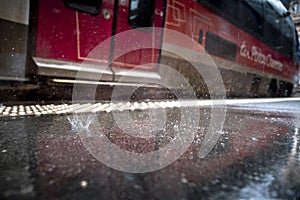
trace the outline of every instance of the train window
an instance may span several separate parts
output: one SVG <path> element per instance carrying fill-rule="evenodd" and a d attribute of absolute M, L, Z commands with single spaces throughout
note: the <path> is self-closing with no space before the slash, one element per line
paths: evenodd
<path fill-rule="evenodd" d="M 199 31 L 199 36 L 198 43 L 201 44 L 202 44 L 203 40 L 203 31 L 201 28 Z"/>
<path fill-rule="evenodd" d="M 244 2 L 242 3 L 239 15 L 240 22 L 239 20 L 240 25 L 243 29 L 247 30 L 247 32 L 255 33 L 256 32 L 255 30 L 257 26 L 257 18 L 253 12 L 253 8 L 252 10 L 251 7 L 248 6 L 246 2 Z"/>
<path fill-rule="evenodd" d="M 289 57 L 293 57 L 293 37 L 292 32 L 293 34 L 293 29 L 288 26 L 290 26 L 288 20 L 289 19 L 284 16 L 285 11 L 278 6 L 278 4 L 274 4 L 273 1 L 266 1 L 265 4 L 265 19 L 266 17 L 265 24 L 264 39 L 266 43 L 274 49 L 284 54 Z"/>
<path fill-rule="evenodd" d="M 201 0 L 197 0 L 197 2 L 211 9 L 219 15 L 226 19 L 230 21 L 233 20 L 234 20 L 237 18 L 238 8 L 238 2 L 239 0 Z"/>
<path fill-rule="evenodd" d="M 205 46 L 205 50 L 210 54 L 214 55 L 227 59 L 234 61 L 236 58 L 237 46 L 236 44 L 222 38 L 210 32 L 207 32 L 206 37 Z"/>
<path fill-rule="evenodd" d="M 300 59 L 300 47 L 298 35 L 297 29 L 294 29 L 294 37 L 293 41 L 294 45 L 295 61 L 296 59 L 299 63 Z"/>
<path fill-rule="evenodd" d="M 153 27 L 154 13 L 155 4 L 154 6 L 155 1 L 151 0 L 132 0 L 130 1 L 129 14 L 128 21 L 129 25 L 133 28 L 149 27 Z"/>
<path fill-rule="evenodd" d="M 100 13 L 101 9 L 102 0 L 64 0 L 65 5 L 70 8 L 83 12 L 93 15 L 98 15 Z"/>
<path fill-rule="evenodd" d="M 287 18 L 284 18 L 281 28 L 283 36 L 283 53 L 289 57 L 292 58 L 294 55 L 294 51 L 297 45 L 294 41 L 295 34 L 294 29 L 293 22 L 291 18 L 289 17 L 285 17 Z"/>
<path fill-rule="evenodd" d="M 263 12 L 263 5 L 261 0 L 243 0 L 241 4 L 240 3 L 239 16 L 239 26 L 244 30 L 252 34 L 258 38 L 262 38 L 263 18 L 264 13 Z"/>

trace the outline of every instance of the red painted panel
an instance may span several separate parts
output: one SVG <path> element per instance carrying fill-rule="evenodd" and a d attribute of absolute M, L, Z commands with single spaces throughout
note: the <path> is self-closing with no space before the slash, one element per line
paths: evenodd
<path fill-rule="evenodd" d="M 71 60 L 77 57 L 76 55 L 76 29 L 75 12 L 65 8 L 62 1 L 56 0 L 47 0 L 39 2 L 37 36 L 36 52 L 36 56 L 40 57 Z M 72 51 L 73 48 L 75 51 Z"/>
<path fill-rule="evenodd" d="M 85 60 L 92 49 L 105 40 L 111 37 L 112 23 L 112 17 L 109 19 L 104 19 L 103 15 L 93 16 L 83 13 L 77 12 L 68 8 L 64 5 L 62 0 L 44 0 L 39 2 L 38 26 L 37 33 L 36 56 L 38 57 L 55 59 L 79 62 Z M 113 16 L 113 1 L 104 1 L 101 8 L 106 8 Z M 104 56 L 104 57 L 108 57 L 109 49 Z"/>

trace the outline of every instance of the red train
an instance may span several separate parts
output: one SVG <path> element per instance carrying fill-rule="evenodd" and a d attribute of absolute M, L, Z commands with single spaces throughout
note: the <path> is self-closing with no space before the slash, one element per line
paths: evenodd
<path fill-rule="evenodd" d="M 86 72 L 86 76 L 81 80 L 95 81 L 89 74 L 102 73 L 100 82 L 118 82 L 121 76 L 123 84 L 138 82 L 143 78 L 147 80 L 172 79 L 169 74 L 160 74 L 159 65 L 150 65 L 145 67 L 144 63 L 159 63 L 171 66 L 187 78 L 197 93 L 208 93 L 207 89 L 200 74 L 196 74 L 192 66 L 182 58 L 156 48 L 138 49 L 116 59 L 111 60 L 120 46 L 133 45 L 112 37 L 116 34 L 131 30 L 136 38 L 143 40 L 148 40 L 156 46 L 172 45 L 180 50 L 192 50 L 183 43 L 174 40 L 165 30 L 174 30 L 186 35 L 199 44 L 198 50 L 207 52 L 211 57 L 221 73 L 228 96 L 289 96 L 293 94 L 299 80 L 298 76 L 299 68 L 299 43 L 294 24 L 287 10 L 279 0 L 166 0 L 47 0 L 39 1 L 7 0 L 0 9 L 0 26 L 2 31 L 0 38 L 2 43 L 0 67 L 1 80 L 10 81 L 21 81 L 30 82 L 44 79 L 61 84 L 74 80 L 79 69 Z M 102 53 L 104 59 L 92 58 L 87 55 L 99 44 L 109 40 Z M 155 27 L 149 31 L 140 31 L 144 27 Z M 80 69 L 83 61 L 92 63 Z M 154 28 L 166 28 L 159 32 Z"/>

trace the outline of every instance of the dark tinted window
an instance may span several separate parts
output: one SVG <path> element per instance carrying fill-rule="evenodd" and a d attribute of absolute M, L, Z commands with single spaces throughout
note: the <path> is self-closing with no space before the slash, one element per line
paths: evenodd
<path fill-rule="evenodd" d="M 155 4 L 154 6 L 155 1 L 153 0 L 132 0 L 130 1 L 129 14 L 128 21 L 129 25 L 133 28 L 148 27 L 152 27 L 153 25 L 153 20 L 154 12 Z"/>
<path fill-rule="evenodd" d="M 210 54 L 214 55 L 227 59 L 234 61 L 236 58 L 237 45 L 214 34 L 209 32 L 207 32 L 206 37 L 205 46 L 205 50 Z"/>
<path fill-rule="evenodd" d="M 237 25 L 247 32 L 250 33 L 258 38 L 262 38 L 263 32 L 262 33 L 263 25 L 263 14 L 264 16 L 263 9 L 263 5 L 261 0 L 242 0 L 239 7 L 239 12 L 238 23 Z"/>
<path fill-rule="evenodd" d="M 237 19 L 238 7 L 238 1 L 240 0 L 197 0 L 199 3 L 211 9 L 219 15 L 228 20 L 235 20 Z"/>
<path fill-rule="evenodd" d="M 265 2 L 265 25 L 264 38 L 266 43 L 274 48 L 279 50 L 281 49 L 282 41 L 281 27 L 280 27 L 282 22 L 282 18 L 278 12 L 273 8 L 269 2 Z"/>
<path fill-rule="evenodd" d="M 261 2 L 263 0 L 198 0 L 198 2 L 207 7 L 223 18 L 242 29 L 253 34 L 257 37 L 261 37 L 262 32 L 263 12 L 263 6 Z"/>
<path fill-rule="evenodd" d="M 199 36 L 198 43 L 201 44 L 202 44 L 203 40 L 203 31 L 201 28 L 199 31 Z"/>
<path fill-rule="evenodd" d="M 265 20 L 264 39 L 265 43 L 270 46 L 274 49 L 281 52 L 287 56 L 290 57 L 294 56 L 293 55 L 293 49 L 294 49 L 293 45 L 294 31 L 293 24 L 289 16 L 284 16 L 284 10 L 280 9 L 277 5 L 272 2 L 274 1 L 266 1 L 264 5 L 265 7 Z"/>

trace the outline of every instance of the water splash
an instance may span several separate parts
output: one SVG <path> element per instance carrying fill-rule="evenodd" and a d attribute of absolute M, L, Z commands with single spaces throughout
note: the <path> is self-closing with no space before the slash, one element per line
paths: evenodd
<path fill-rule="evenodd" d="M 68 120 L 71 125 L 72 131 L 85 131 L 90 132 L 90 125 L 95 121 L 95 117 L 91 115 L 79 115 L 75 114 L 71 116 L 67 116 L 67 118 Z"/>
<path fill-rule="evenodd" d="M 271 200 L 272 198 L 269 192 L 270 192 L 269 189 L 268 189 L 274 180 L 275 179 L 273 175 L 271 174 L 266 174 L 263 178 L 261 183 L 259 183 L 253 182 L 241 189 L 239 195 L 239 199 L 247 199 L 252 200 L 260 199 Z"/>

